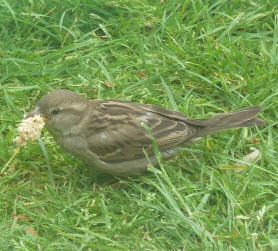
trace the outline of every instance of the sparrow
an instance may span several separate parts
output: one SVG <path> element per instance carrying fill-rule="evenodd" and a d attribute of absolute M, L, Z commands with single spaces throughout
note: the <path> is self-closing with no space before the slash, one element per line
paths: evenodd
<path fill-rule="evenodd" d="M 220 113 L 206 119 L 193 119 L 188 117 L 182 113 L 165 109 L 158 106 L 114 99 L 90 101 L 83 97 L 69 90 L 60 89 L 51 92 L 42 97 L 33 111 L 27 114 L 26 118 L 38 115 L 42 116 L 45 120 L 45 124 L 47 128 L 61 146 L 68 152 L 81 159 L 94 168 L 102 172 L 117 176 L 137 176 L 143 174 L 147 169 L 149 163 L 157 164 L 157 160 L 153 148 L 153 140 L 155 140 L 161 154 L 162 158 L 167 159 L 176 155 L 184 146 L 192 143 L 207 135 L 228 129 L 252 126 L 259 126 L 264 124 L 263 120 L 256 118 L 256 115 L 261 111 L 261 107 L 249 107 L 234 112 L 226 113 Z M 149 128 L 149 132 L 145 129 Z"/>

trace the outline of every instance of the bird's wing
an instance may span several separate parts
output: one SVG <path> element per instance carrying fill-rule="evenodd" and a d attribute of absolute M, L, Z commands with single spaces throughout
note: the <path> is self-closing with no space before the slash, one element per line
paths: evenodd
<path fill-rule="evenodd" d="M 89 143 L 89 147 L 91 151 L 99 156 L 101 160 L 108 162 L 118 162 L 141 158 L 144 156 L 143 148 L 150 154 L 153 154 L 152 147 L 152 141 L 145 129 L 142 126 L 142 122 L 148 125 L 158 145 L 160 151 L 166 151 L 184 143 L 195 133 L 195 128 L 187 125 L 186 121 L 187 117 L 181 113 L 171 111 L 155 106 L 116 100 L 106 100 L 102 101 L 95 101 L 91 102 L 91 107 L 90 118 L 85 135 Z"/>

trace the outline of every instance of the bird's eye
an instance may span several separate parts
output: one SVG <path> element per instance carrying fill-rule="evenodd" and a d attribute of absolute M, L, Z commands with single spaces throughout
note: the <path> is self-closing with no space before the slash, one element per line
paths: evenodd
<path fill-rule="evenodd" d="M 58 108 L 54 108 L 51 113 L 54 115 L 58 114 L 60 111 L 60 109 Z"/>

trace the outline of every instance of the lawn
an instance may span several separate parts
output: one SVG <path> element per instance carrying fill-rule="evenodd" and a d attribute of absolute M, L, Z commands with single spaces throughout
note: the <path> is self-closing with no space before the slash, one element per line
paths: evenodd
<path fill-rule="evenodd" d="M 63 0 L 1 0 L 0 5 L 0 228 L 0 250 L 150 250 L 278 250 L 278 81 L 278 6 L 276 0 L 209 0 L 160 1 L 150 0 Z M 13 139 L 17 136 L 16 127 L 26 113 L 32 109 L 42 95 L 57 88 L 65 88 L 81 94 L 90 99 L 120 99 L 152 104 L 182 112 L 194 118 L 202 118 L 221 112 L 227 112 L 254 105 L 260 105 L 264 111 L 259 116 L 267 122 L 266 126 L 231 130 L 207 137 L 185 149 L 173 159 L 137 178 L 116 178 L 97 173 L 81 161 L 64 152 L 45 129 L 40 139 L 16 151 Z M 252 146 L 261 152 L 261 158 L 251 163 L 240 161 L 251 152 Z"/>

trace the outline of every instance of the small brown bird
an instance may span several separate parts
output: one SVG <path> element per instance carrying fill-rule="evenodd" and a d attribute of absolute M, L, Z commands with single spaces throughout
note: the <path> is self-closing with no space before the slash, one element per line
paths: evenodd
<path fill-rule="evenodd" d="M 157 160 L 154 155 L 152 144 L 152 140 L 149 134 L 142 125 L 143 122 L 150 128 L 152 135 L 156 141 L 163 158 L 169 158 L 174 156 L 179 151 L 182 146 L 192 143 L 209 134 L 228 129 L 242 127 L 263 125 L 264 121 L 255 117 L 261 111 L 260 107 L 249 107 L 235 112 L 218 114 L 208 119 L 192 119 L 181 113 L 169 110 L 156 106 L 118 100 L 103 100 L 89 101 L 75 93 L 67 90 L 55 90 L 42 97 L 35 109 L 25 117 L 30 117 L 39 114 L 44 117 L 46 126 L 53 136 L 64 149 L 73 155 L 83 160 L 100 171 L 117 176 L 134 176 L 143 174 L 146 171 L 148 164 L 144 151 L 149 155 L 151 161 L 155 164 Z"/>

